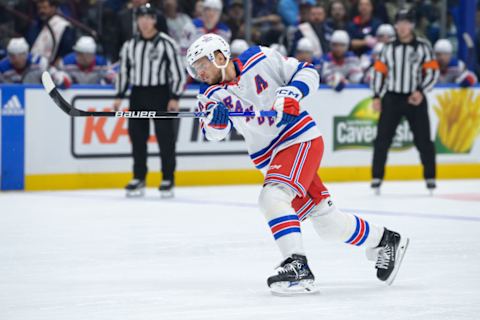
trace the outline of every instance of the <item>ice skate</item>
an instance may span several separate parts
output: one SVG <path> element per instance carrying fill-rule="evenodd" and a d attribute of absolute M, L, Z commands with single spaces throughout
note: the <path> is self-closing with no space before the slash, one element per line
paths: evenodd
<path fill-rule="evenodd" d="M 366 252 L 369 260 L 376 261 L 377 277 L 380 281 L 384 281 L 386 284 L 391 285 L 395 278 L 401 265 L 404 255 L 408 247 L 409 242 L 409 238 L 403 238 L 397 232 L 391 231 L 385 228 L 385 231 L 378 247 L 374 248 L 368 248 Z"/>
<path fill-rule="evenodd" d="M 127 197 L 141 197 L 145 195 L 145 180 L 134 179 L 129 182 L 125 188 Z"/>
<path fill-rule="evenodd" d="M 433 196 L 433 192 L 436 187 L 436 183 L 435 179 L 426 179 L 426 186 L 431 196 Z"/>
<path fill-rule="evenodd" d="M 314 276 L 308 266 L 306 256 L 294 254 L 292 256 L 283 261 L 277 269 L 277 274 L 268 278 L 267 283 L 274 295 L 286 295 L 309 294 L 317 292 L 314 282 Z"/>
<path fill-rule="evenodd" d="M 382 180 L 377 178 L 373 178 L 371 183 L 371 187 L 376 195 L 380 195 L 380 189 L 382 182 Z"/>
<path fill-rule="evenodd" d="M 174 196 L 174 182 L 171 180 L 163 180 L 160 185 L 159 188 L 161 198 L 166 199 L 173 198 Z"/>

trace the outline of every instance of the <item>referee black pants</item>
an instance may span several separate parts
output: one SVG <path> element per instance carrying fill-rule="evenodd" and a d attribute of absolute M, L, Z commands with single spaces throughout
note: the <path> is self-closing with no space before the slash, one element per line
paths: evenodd
<path fill-rule="evenodd" d="M 383 179 L 388 150 L 390 147 L 397 128 L 403 116 L 405 116 L 408 122 L 414 137 L 414 143 L 420 154 L 421 161 L 424 169 L 423 174 L 425 179 L 435 178 L 436 172 L 435 147 L 431 139 L 430 124 L 428 113 L 427 101 L 425 95 L 421 104 L 417 106 L 413 106 L 407 102 L 409 95 L 387 92 L 381 101 L 382 105 L 382 110 L 378 124 L 376 139 L 374 143 L 374 150 L 372 170 L 372 174 L 373 178 Z"/>
<path fill-rule="evenodd" d="M 150 132 L 150 119 L 129 119 L 128 126 L 128 131 L 132 146 L 132 153 L 134 162 L 133 167 L 133 175 L 135 179 L 145 180 L 148 171 L 147 164 L 147 143 Z M 161 168 L 163 176 L 163 180 L 173 180 L 176 165 L 175 146 L 175 119 L 154 119 L 155 133 L 160 150 Z M 169 98 L 169 90 L 167 86 L 155 86 L 153 87 L 133 87 L 130 98 L 130 111 L 142 110 L 153 111 L 166 111 Z"/>

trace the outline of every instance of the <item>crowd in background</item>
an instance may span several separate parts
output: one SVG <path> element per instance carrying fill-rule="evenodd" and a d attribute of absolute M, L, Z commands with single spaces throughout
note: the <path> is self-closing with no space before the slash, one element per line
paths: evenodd
<path fill-rule="evenodd" d="M 232 55 L 237 56 L 251 45 L 257 44 L 273 48 L 281 53 L 313 64 L 321 76 L 321 82 L 331 85 L 335 90 L 340 91 L 347 83 L 369 83 L 373 61 L 381 53 L 383 43 L 395 40 L 395 31 L 392 18 L 398 10 L 397 1 L 359 0 L 252 0 L 252 18 L 251 43 L 246 42 L 245 13 L 243 0 L 151 0 L 151 4 L 157 9 L 157 29 L 167 34 L 175 40 L 182 55 L 186 54 L 187 47 L 201 34 L 212 32 L 224 37 L 231 45 Z M 13 0 L 0 3 L 0 83 L 38 83 L 43 70 L 50 70 L 57 85 L 68 87 L 73 83 L 86 84 L 112 84 L 118 72 L 119 52 L 124 42 L 138 33 L 135 16 L 136 9 L 147 2 L 146 0 Z M 445 39 L 440 39 L 440 6 L 443 1 L 428 1 L 410 0 L 405 2 L 408 7 L 414 9 L 416 19 L 415 30 L 417 35 L 428 39 L 432 44 L 441 68 L 440 82 L 451 82 L 466 86 L 476 83 L 475 70 L 468 71 L 464 63 L 456 58 L 458 47 L 456 22 L 459 18 L 457 1 L 449 1 Z M 480 40 L 480 19 L 477 18 L 477 36 L 474 40 L 477 47 Z M 480 55 L 473 54 L 474 60 L 480 60 Z M 476 16 L 480 17 L 480 5 Z"/>

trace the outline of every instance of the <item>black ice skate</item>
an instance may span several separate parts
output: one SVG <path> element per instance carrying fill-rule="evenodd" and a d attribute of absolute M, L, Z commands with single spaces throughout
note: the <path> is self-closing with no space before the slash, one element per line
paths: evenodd
<path fill-rule="evenodd" d="M 426 179 L 426 186 L 430 193 L 430 195 L 433 195 L 433 191 L 436 187 L 436 183 L 435 179 Z"/>
<path fill-rule="evenodd" d="M 373 178 L 371 183 L 371 187 L 374 191 L 375 195 L 380 195 L 380 187 L 382 183 L 382 179 L 377 178 Z"/>
<path fill-rule="evenodd" d="M 160 185 L 159 188 L 161 198 L 173 198 L 174 196 L 174 182 L 171 180 L 163 180 Z"/>
<path fill-rule="evenodd" d="M 409 238 L 403 238 L 396 232 L 385 229 L 383 236 L 378 247 L 367 249 L 367 257 L 371 260 L 376 260 L 377 278 L 382 281 L 386 282 L 389 286 L 392 284 L 398 272 L 409 243 Z"/>
<path fill-rule="evenodd" d="M 268 278 L 267 283 L 273 294 L 282 295 L 289 295 L 315 293 L 317 291 L 314 284 L 314 276 L 308 266 L 306 256 L 294 254 L 292 256 L 283 261 L 277 269 L 277 274 Z"/>
<path fill-rule="evenodd" d="M 145 180 L 134 179 L 129 182 L 125 188 L 127 197 L 140 197 L 144 196 L 145 192 Z"/>

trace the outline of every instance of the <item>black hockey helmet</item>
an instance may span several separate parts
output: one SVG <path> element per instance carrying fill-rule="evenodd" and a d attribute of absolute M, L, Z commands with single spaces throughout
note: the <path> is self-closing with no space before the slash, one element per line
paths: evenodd
<path fill-rule="evenodd" d="M 415 16 L 413 11 L 411 10 L 406 9 L 402 9 L 398 11 L 395 16 L 395 22 L 404 21 L 408 21 L 412 23 L 415 23 Z"/>
<path fill-rule="evenodd" d="M 136 9 L 136 16 L 138 17 L 146 15 L 150 15 L 151 17 L 156 18 L 156 11 L 153 6 L 149 3 L 145 3 L 147 4 L 143 5 Z"/>

